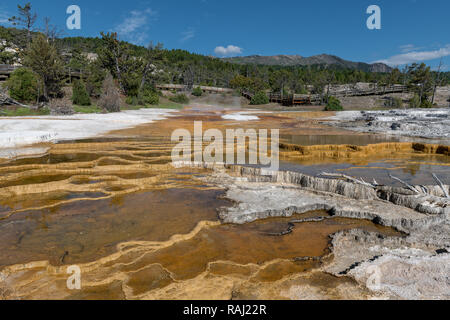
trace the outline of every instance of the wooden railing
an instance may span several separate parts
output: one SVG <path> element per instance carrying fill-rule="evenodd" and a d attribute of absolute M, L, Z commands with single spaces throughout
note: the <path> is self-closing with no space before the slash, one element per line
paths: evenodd
<path fill-rule="evenodd" d="M 2 75 L 8 74 L 8 75 L 14 71 L 17 67 L 12 65 L 2 64 L 0 64 L 0 74 L 4 74 Z"/>
<path fill-rule="evenodd" d="M 193 88 L 199 88 L 203 91 L 205 92 L 216 93 L 230 93 L 234 92 L 234 90 L 229 88 L 216 87 L 206 86 L 202 86 L 196 85 L 190 86 L 178 84 L 160 84 L 155 86 L 157 87 L 155 88 L 162 90 L 167 90 L 184 91 L 188 91 Z"/>
<path fill-rule="evenodd" d="M 337 97 L 350 96 L 362 96 L 377 95 L 381 95 L 395 93 L 401 93 L 407 91 L 407 86 L 401 85 L 392 85 L 388 86 L 378 86 L 364 90 L 365 89 L 349 89 L 337 91 L 330 90 L 329 94 Z"/>

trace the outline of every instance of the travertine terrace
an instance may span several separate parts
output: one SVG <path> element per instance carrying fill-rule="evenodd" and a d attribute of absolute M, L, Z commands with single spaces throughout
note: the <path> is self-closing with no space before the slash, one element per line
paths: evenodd
<path fill-rule="evenodd" d="M 357 143 L 367 139 L 367 135 L 326 126 L 323 113 L 248 112 L 196 106 L 170 115 L 170 119 L 107 133 L 89 139 L 25 146 L 39 153 L 0 161 L 0 212 L 0 297 L 8 299 L 54 298 L 165 299 L 357 299 L 383 298 L 398 299 L 448 298 L 449 234 L 449 202 L 442 188 L 433 183 L 432 178 L 414 186 L 419 192 L 414 192 L 394 180 L 384 183 L 366 182 L 358 177 L 354 180 L 301 172 L 305 168 L 315 167 L 340 173 L 359 167 L 373 174 L 379 181 L 388 180 L 388 176 L 379 177 L 379 167 L 409 181 L 416 174 L 420 177 L 428 176 L 431 170 L 447 171 L 449 151 L 445 144 L 393 140 L 377 136 L 374 144 Z M 193 121 L 203 121 L 204 130 L 215 128 L 222 130 L 232 127 L 280 129 L 280 160 L 288 167 L 276 172 L 266 172 L 263 168 L 202 163 L 172 163 L 170 134 L 177 128 L 192 130 Z M 313 145 L 296 144 L 296 136 L 315 137 L 325 134 L 354 139 L 355 144 L 334 143 Z M 66 288 L 67 265 L 80 265 L 83 277 L 81 291 L 71 291 Z M 368 281 L 374 266 L 381 272 L 381 281 L 375 288 Z M 417 166 L 414 172 L 407 168 Z"/>

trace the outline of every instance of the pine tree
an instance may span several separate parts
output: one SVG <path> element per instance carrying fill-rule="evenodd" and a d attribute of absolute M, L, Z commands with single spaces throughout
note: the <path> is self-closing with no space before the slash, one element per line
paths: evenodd
<path fill-rule="evenodd" d="M 429 103 L 428 99 L 431 94 L 433 90 L 433 85 L 430 67 L 428 67 L 423 63 L 419 64 L 415 63 L 408 69 L 409 79 L 408 88 L 417 95 L 419 100 L 419 105 L 422 107 L 429 107 Z"/>
<path fill-rule="evenodd" d="M 26 68 L 19 68 L 12 73 L 9 79 L 6 83 L 6 85 L 9 90 L 10 96 L 14 99 L 24 102 L 35 102 L 38 94 L 38 82 L 34 73 L 30 70 Z"/>
<path fill-rule="evenodd" d="M 55 97 L 59 95 L 61 91 L 61 79 L 63 72 L 62 63 L 55 47 L 47 41 L 44 35 L 38 35 L 33 40 L 29 47 L 24 53 L 24 57 L 23 61 L 24 65 L 32 69 L 40 78 L 43 88 L 43 95 L 47 100 L 51 97 Z"/>
<path fill-rule="evenodd" d="M 80 80 L 74 81 L 73 88 L 72 103 L 76 105 L 84 106 L 88 106 L 91 105 L 90 97 L 89 96 L 86 89 L 85 84 Z"/>
<path fill-rule="evenodd" d="M 27 31 L 27 37 L 29 43 L 31 40 L 31 33 L 33 29 L 34 24 L 35 24 L 37 19 L 37 15 L 36 13 L 32 13 L 31 9 L 31 5 L 32 4 L 28 3 L 23 6 L 18 5 L 19 16 L 14 16 L 8 19 L 14 26 L 23 26 Z"/>

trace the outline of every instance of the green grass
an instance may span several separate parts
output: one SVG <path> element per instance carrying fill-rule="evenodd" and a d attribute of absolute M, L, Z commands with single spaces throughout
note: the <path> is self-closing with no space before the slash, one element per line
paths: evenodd
<path fill-rule="evenodd" d="M 156 106 L 153 106 L 153 108 L 166 109 L 175 109 L 179 110 L 183 108 L 183 105 L 173 102 L 163 102 Z"/>
<path fill-rule="evenodd" d="M 121 108 L 122 112 L 124 110 L 138 110 L 143 108 L 147 108 L 146 106 L 140 105 L 124 105 L 126 106 L 122 106 Z"/>
<path fill-rule="evenodd" d="M 43 108 L 38 110 L 34 110 L 27 108 L 23 107 L 19 107 L 17 108 L 0 109 L 0 116 L 6 117 L 31 116 L 36 116 L 49 115 L 51 111 L 47 108 Z"/>
<path fill-rule="evenodd" d="M 102 113 L 102 108 L 99 107 L 95 105 L 87 106 L 82 106 L 74 105 L 73 108 L 76 113 L 83 113 L 87 114 L 96 113 Z"/>
<path fill-rule="evenodd" d="M 38 116 L 50 115 L 50 110 L 47 108 L 43 108 L 39 110 L 34 110 L 22 107 L 13 108 L 0 108 L 0 117 Z M 136 106 L 127 106 L 120 109 L 122 110 L 137 110 L 145 108 L 162 109 L 174 109 L 179 110 L 183 108 L 183 105 L 168 101 L 170 102 L 162 102 L 158 105 Z M 73 108 L 76 113 L 86 114 L 101 113 L 103 112 L 102 108 L 95 105 L 87 106 L 82 106 L 74 105 Z"/>
<path fill-rule="evenodd" d="M 160 104 L 156 105 L 141 105 L 133 106 L 129 105 L 125 107 L 121 108 L 121 110 L 130 110 L 149 109 L 176 109 L 178 110 L 183 108 L 183 105 L 177 103 L 171 102 L 161 102 Z"/>

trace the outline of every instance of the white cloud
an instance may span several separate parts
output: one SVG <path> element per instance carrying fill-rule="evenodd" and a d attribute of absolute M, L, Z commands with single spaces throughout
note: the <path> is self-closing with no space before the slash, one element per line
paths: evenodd
<path fill-rule="evenodd" d="M 192 28 L 187 28 L 189 29 L 181 33 L 182 37 L 180 40 L 182 42 L 188 41 L 189 40 L 195 37 L 195 30 Z"/>
<path fill-rule="evenodd" d="M 384 63 L 391 66 L 402 65 L 416 62 L 420 62 L 437 59 L 443 57 L 450 56 L 450 43 L 444 47 L 436 50 L 428 51 L 412 51 L 397 55 L 391 57 L 383 60 L 375 61 L 379 63 Z"/>
<path fill-rule="evenodd" d="M 402 53 L 405 53 L 414 51 L 418 51 L 424 49 L 423 47 L 416 47 L 415 45 L 411 44 L 406 44 L 408 45 L 403 45 L 399 47 Z"/>
<path fill-rule="evenodd" d="M 140 44 L 144 42 L 147 36 L 150 23 L 156 19 L 157 13 L 149 8 L 142 11 L 135 10 L 131 11 L 127 17 L 118 25 L 114 29 L 120 36 L 126 38 L 132 42 Z"/>
<path fill-rule="evenodd" d="M 7 14 L 8 13 L 2 12 L 0 14 L 0 24 L 3 24 L 10 25 L 10 23 L 8 19 L 11 17 Z"/>
<path fill-rule="evenodd" d="M 228 56 L 240 54 L 242 53 L 242 48 L 233 45 L 229 45 L 226 47 L 220 46 L 216 47 L 214 51 L 216 55 L 223 56 Z"/>

